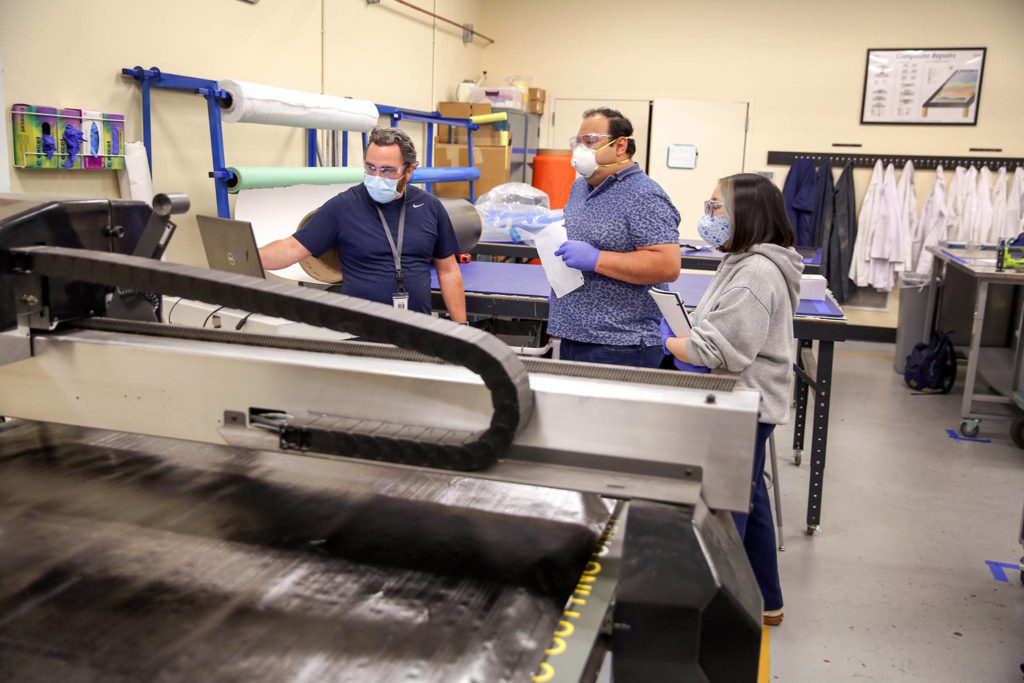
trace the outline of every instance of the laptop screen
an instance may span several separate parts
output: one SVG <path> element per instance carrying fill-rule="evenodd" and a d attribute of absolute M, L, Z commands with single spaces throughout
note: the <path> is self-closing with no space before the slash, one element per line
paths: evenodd
<path fill-rule="evenodd" d="M 264 278 L 265 276 L 250 222 L 197 215 L 196 219 L 206 254 L 209 267 L 216 270 Z"/>

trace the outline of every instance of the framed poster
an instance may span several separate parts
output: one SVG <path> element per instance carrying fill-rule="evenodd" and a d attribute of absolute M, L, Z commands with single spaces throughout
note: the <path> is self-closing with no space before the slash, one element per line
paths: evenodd
<path fill-rule="evenodd" d="M 924 49 L 868 49 L 862 101 L 861 124 L 976 125 L 986 48 L 928 48 Z"/>

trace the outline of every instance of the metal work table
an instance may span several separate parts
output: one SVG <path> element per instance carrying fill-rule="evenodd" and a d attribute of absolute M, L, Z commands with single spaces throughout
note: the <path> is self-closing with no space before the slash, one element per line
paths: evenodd
<path fill-rule="evenodd" d="M 1024 417 L 1020 417 L 1014 406 L 1024 409 L 1024 396 L 1021 392 L 1021 308 L 1019 302 L 1015 306 L 1014 343 L 1010 348 L 981 346 L 990 284 L 1003 284 L 1024 287 L 1024 273 L 1011 270 L 999 271 L 995 265 L 996 250 L 947 246 L 927 247 L 934 256 L 926 312 L 923 341 L 927 342 L 936 324 L 936 313 L 947 268 L 954 268 L 976 281 L 973 318 L 967 356 L 967 365 L 961 410 L 960 433 L 969 438 L 977 436 L 981 419 L 985 417 L 1008 417 L 1017 414 L 1010 431 L 1011 436 L 1018 445 L 1024 447 Z M 993 389 L 995 393 L 976 393 L 979 378 Z"/>
<path fill-rule="evenodd" d="M 820 529 L 821 505 L 825 465 L 834 350 L 834 342 L 846 340 L 847 321 L 840 307 L 832 299 L 825 301 L 801 300 L 794 321 L 794 334 L 801 348 L 794 369 L 797 380 L 795 386 L 796 407 L 793 444 L 795 461 L 798 466 L 802 460 L 808 405 L 808 389 L 814 389 L 813 421 L 811 439 L 811 472 L 808 497 L 807 530 L 809 534 Z M 466 295 L 467 313 L 471 315 L 547 321 L 549 286 L 540 265 L 476 261 L 460 264 Z M 680 293 L 686 302 L 697 303 L 713 277 L 710 273 L 683 273 L 669 287 Z M 433 306 L 434 310 L 444 310 L 444 304 L 433 274 L 432 286 Z M 818 341 L 818 352 L 816 358 L 812 351 L 814 341 Z"/>
<path fill-rule="evenodd" d="M 537 258 L 536 249 L 531 245 L 520 243 L 492 242 L 479 242 L 471 252 L 476 255 L 497 256 L 519 259 L 525 261 Z M 681 244 L 681 268 L 692 270 L 716 270 L 724 254 L 709 247 L 696 248 L 688 244 Z M 804 255 L 804 274 L 820 274 L 821 249 L 811 248 L 799 248 L 800 253 Z"/>

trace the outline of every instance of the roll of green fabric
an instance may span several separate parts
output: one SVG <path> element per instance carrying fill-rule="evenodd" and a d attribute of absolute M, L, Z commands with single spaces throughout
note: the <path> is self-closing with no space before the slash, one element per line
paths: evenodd
<path fill-rule="evenodd" d="M 322 185 L 359 183 L 363 181 L 364 171 L 362 167 L 228 167 L 234 177 L 228 181 L 228 189 L 230 193 L 236 193 L 240 190 L 261 188 L 284 187 L 302 184 L 311 184 Z"/>

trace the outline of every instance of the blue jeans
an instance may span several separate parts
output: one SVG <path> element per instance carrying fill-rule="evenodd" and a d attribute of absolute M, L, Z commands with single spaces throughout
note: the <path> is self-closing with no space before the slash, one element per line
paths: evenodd
<path fill-rule="evenodd" d="M 733 512 L 732 514 L 763 597 L 765 611 L 783 608 L 783 600 L 779 578 L 775 530 L 766 483 L 763 474 L 765 465 L 767 440 L 776 425 L 758 422 L 752 483 L 751 512 L 747 514 Z"/>
<path fill-rule="evenodd" d="M 646 346 L 642 344 L 621 346 L 586 343 L 568 339 L 561 339 L 559 359 L 564 360 L 641 367 L 658 368 L 663 358 L 663 351 L 660 345 L 652 346 Z"/>

